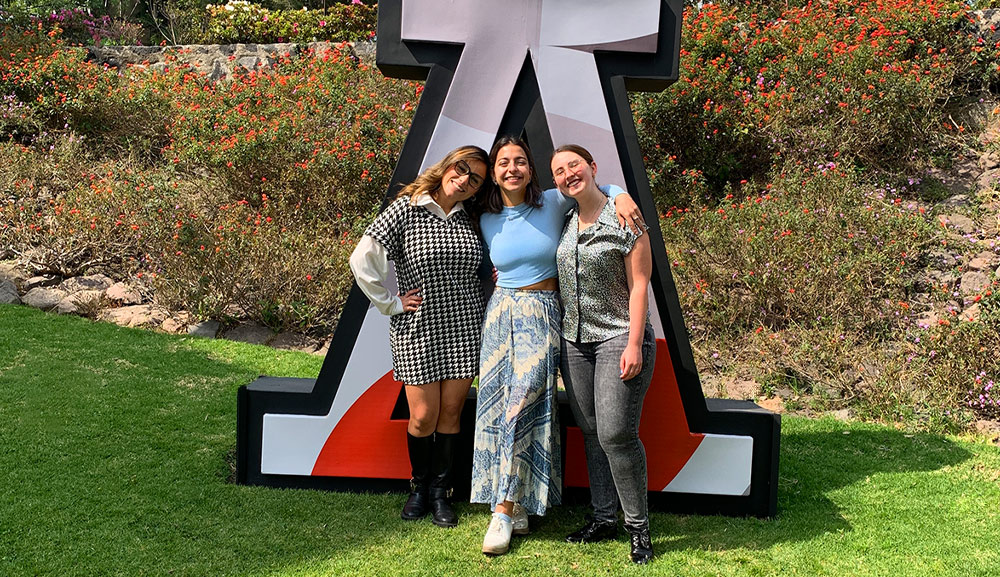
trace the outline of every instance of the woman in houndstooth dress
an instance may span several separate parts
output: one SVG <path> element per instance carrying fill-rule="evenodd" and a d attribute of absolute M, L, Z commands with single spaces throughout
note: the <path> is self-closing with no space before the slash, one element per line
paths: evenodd
<path fill-rule="evenodd" d="M 451 465 L 459 431 L 459 418 L 469 389 L 479 367 L 480 337 L 484 305 L 478 272 L 484 255 L 474 216 L 469 214 L 466 203 L 482 185 L 486 176 L 488 157 L 481 148 L 470 146 L 457 149 L 409 183 L 370 225 L 350 258 L 351 268 L 360 287 L 382 314 L 390 315 L 390 338 L 395 378 L 404 383 L 410 414 L 407 436 L 412 473 L 412 491 L 400 515 L 411 521 L 432 513 L 434 523 L 445 528 L 457 525 L 457 517 L 447 501 L 451 488 Z M 390 260 L 394 261 L 400 295 L 392 296 L 384 286 Z"/>

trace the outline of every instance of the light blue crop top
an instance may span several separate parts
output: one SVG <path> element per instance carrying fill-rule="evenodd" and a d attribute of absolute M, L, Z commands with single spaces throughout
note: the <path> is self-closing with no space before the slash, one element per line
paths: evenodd
<path fill-rule="evenodd" d="M 491 259 L 498 272 L 497 286 L 505 288 L 516 288 L 530 285 L 549 278 L 557 277 L 556 253 L 567 212 L 576 204 L 575 200 L 565 197 L 556 189 L 547 189 L 542 194 L 542 207 L 536 208 L 523 203 L 513 207 L 503 207 L 500 213 L 483 213 L 480 218 L 482 233 L 488 247 Z M 600 187 L 612 200 L 626 191 L 615 185 L 607 185 Z"/>

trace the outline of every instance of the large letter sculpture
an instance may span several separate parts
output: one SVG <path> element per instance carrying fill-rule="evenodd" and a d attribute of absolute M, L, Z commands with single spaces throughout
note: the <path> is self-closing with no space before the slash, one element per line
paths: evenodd
<path fill-rule="evenodd" d="M 377 65 L 388 76 L 426 80 L 426 87 L 391 182 L 407 182 L 458 145 L 475 144 L 488 150 L 498 134 L 525 134 L 534 149 L 543 181 L 549 180 L 547 157 L 553 143 L 580 143 L 593 151 L 604 181 L 621 184 L 634 195 L 649 223 L 654 257 L 651 310 L 658 341 L 656 368 L 639 429 L 647 451 L 651 505 L 673 511 L 768 516 L 775 514 L 780 418 L 747 402 L 705 399 L 697 375 L 641 157 L 626 90 L 662 90 L 677 77 L 682 1 L 668 0 L 381 0 L 379 7 Z M 392 379 L 387 318 L 379 314 L 355 285 L 349 298 L 317 381 L 263 377 L 239 390 L 238 477 L 241 483 L 354 490 L 404 489 L 410 473 L 405 443 L 405 403 L 399 403 L 401 384 Z M 581 435 L 564 403 L 559 415 L 566 426 L 566 486 L 588 486 Z M 475 400 L 472 392 L 461 425 L 471 439 Z M 384 204 L 396 196 L 396 183 L 388 191 Z"/>

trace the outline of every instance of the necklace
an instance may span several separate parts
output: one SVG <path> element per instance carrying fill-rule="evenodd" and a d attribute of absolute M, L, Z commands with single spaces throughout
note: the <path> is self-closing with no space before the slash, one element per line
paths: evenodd
<path fill-rule="evenodd" d="M 596 222 L 608 201 L 605 197 L 598 203 L 595 208 L 591 209 L 585 217 L 581 209 L 578 217 L 580 230 L 588 227 Z"/>

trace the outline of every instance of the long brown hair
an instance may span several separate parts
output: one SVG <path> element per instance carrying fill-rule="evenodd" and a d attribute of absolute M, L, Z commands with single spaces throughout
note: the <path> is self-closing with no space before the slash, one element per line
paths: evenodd
<path fill-rule="evenodd" d="M 519 137 L 511 135 L 506 135 L 499 138 L 494 144 L 489 154 L 489 161 L 487 165 L 490 177 L 489 182 L 493 185 L 486 189 L 486 184 L 476 195 L 481 199 L 479 203 L 483 211 L 489 213 L 500 213 L 503 207 L 503 201 L 499 187 L 491 180 L 494 175 L 495 165 L 499 152 L 504 146 L 511 145 L 520 146 L 527 157 L 531 175 L 525 193 L 525 203 L 532 207 L 542 207 L 542 190 L 539 184 L 534 161 L 530 149 L 525 141 Z"/>
<path fill-rule="evenodd" d="M 490 163 L 487 153 L 479 146 L 467 145 L 455 149 L 450 152 L 441 160 L 428 168 L 411 182 L 401 189 L 396 198 L 407 197 L 412 198 L 419 194 L 426 193 L 433 196 L 440 187 L 443 176 L 450 167 L 461 160 L 477 160 L 481 162 L 489 169 Z M 481 188 L 486 186 L 485 180 Z"/>

